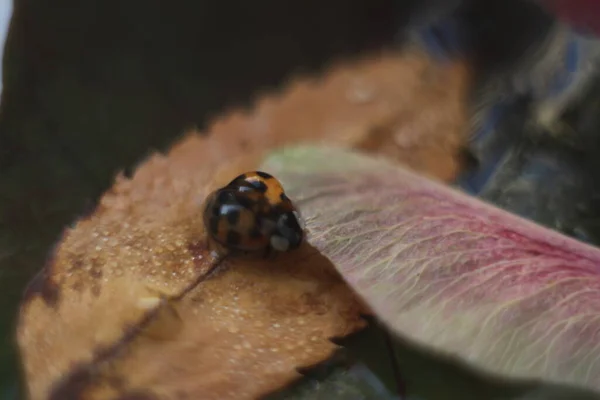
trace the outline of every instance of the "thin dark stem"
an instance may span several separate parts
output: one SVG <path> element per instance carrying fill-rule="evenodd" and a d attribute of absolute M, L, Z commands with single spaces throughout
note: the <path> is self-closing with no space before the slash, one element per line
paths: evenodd
<path fill-rule="evenodd" d="M 384 336 L 391 353 L 391 364 L 392 372 L 394 376 L 396 383 L 396 388 L 399 400 L 405 399 L 406 395 L 406 388 L 403 380 L 401 374 L 399 366 L 396 358 L 396 354 L 393 337 L 388 330 L 383 326 Z"/>

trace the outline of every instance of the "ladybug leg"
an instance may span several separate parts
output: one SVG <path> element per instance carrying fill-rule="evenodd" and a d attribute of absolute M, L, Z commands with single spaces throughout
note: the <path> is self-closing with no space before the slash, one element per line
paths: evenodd
<path fill-rule="evenodd" d="M 210 257 L 212 257 L 215 262 L 222 259 L 233 252 L 232 250 L 227 248 L 215 240 L 208 236 L 206 243 L 207 249 L 209 252 Z"/>

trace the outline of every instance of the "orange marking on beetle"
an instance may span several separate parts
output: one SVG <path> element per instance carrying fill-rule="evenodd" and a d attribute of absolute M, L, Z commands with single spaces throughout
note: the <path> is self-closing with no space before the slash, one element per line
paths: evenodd
<path fill-rule="evenodd" d="M 284 188 L 278 180 L 269 174 L 259 171 L 251 171 L 240 175 L 231 181 L 227 186 L 230 187 L 236 187 L 241 190 L 245 188 L 252 189 L 262 194 L 263 197 L 273 206 L 275 206 L 285 202 L 290 202 L 284 192 Z"/>

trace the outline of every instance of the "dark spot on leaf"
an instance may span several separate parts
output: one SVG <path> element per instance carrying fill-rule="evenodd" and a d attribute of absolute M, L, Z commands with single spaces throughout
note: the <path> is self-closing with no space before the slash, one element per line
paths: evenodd
<path fill-rule="evenodd" d="M 187 247 L 193 259 L 196 266 L 198 266 L 202 263 L 203 253 L 207 251 L 207 245 L 205 241 L 198 241 L 200 242 L 195 242 L 189 243 Z"/>
<path fill-rule="evenodd" d="M 46 304 L 51 307 L 56 307 L 59 301 L 60 289 L 58 285 L 50 278 L 51 268 L 44 268 L 32 279 L 27 287 L 26 287 L 23 299 L 24 302 L 28 302 L 36 295 L 40 295 Z"/>
<path fill-rule="evenodd" d="M 92 277 L 96 279 L 101 279 L 103 275 L 102 270 L 98 268 L 95 268 L 90 271 L 91 278 Z"/>
<path fill-rule="evenodd" d="M 83 288 L 83 282 L 80 280 L 79 280 L 74 283 L 73 283 L 71 287 L 74 291 L 81 292 Z"/>
<path fill-rule="evenodd" d="M 60 293 L 60 287 L 52 279 L 53 266 L 56 260 L 55 259 L 57 248 L 55 247 L 50 253 L 45 265 L 39 273 L 34 276 L 25 289 L 22 301 L 25 303 L 30 301 L 35 296 L 41 296 L 45 303 L 50 307 L 55 307 L 58 305 Z"/>
<path fill-rule="evenodd" d="M 75 271 L 81 269 L 83 266 L 83 260 L 79 257 L 78 257 L 71 260 L 71 271 Z"/>
<path fill-rule="evenodd" d="M 107 377 L 107 381 L 110 386 L 116 389 L 123 389 L 125 386 L 126 382 L 124 378 L 121 376 L 114 375 Z"/>

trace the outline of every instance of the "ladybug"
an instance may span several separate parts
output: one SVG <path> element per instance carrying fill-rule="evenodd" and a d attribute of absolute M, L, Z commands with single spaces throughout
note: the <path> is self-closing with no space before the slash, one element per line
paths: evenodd
<path fill-rule="evenodd" d="M 258 171 L 241 174 L 227 185 L 210 194 L 207 199 L 203 216 L 206 229 L 208 234 L 215 242 L 229 250 L 251 253 L 264 252 L 266 256 L 273 251 L 284 252 L 298 248 L 304 239 L 304 228 L 301 217 L 289 198 L 285 195 L 281 183 L 271 175 Z"/>

